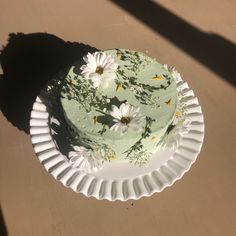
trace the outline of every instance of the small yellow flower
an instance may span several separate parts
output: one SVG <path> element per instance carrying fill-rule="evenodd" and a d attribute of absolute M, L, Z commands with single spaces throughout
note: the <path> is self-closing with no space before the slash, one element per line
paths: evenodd
<path fill-rule="evenodd" d="M 152 78 L 154 80 L 160 80 L 164 79 L 160 76 L 156 74 L 157 75 Z"/>
<path fill-rule="evenodd" d="M 120 91 L 124 88 L 122 88 L 122 84 L 120 83 L 118 83 L 116 89 L 116 91 Z"/>
<path fill-rule="evenodd" d="M 181 116 L 181 112 L 180 111 L 176 111 L 175 115 L 176 117 L 180 117 Z"/>

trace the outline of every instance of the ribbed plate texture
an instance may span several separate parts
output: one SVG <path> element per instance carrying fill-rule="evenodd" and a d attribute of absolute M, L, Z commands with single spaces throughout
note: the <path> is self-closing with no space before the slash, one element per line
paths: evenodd
<path fill-rule="evenodd" d="M 156 192 L 160 192 L 165 188 L 172 185 L 175 181 L 181 178 L 185 172 L 189 170 L 191 166 L 196 160 L 202 146 L 204 135 L 204 121 L 202 111 L 197 98 L 186 82 L 181 81 L 177 84 L 178 90 L 182 91 L 186 99 L 187 109 L 187 116 L 191 121 L 190 131 L 183 136 L 178 147 L 175 151 L 161 150 L 154 154 L 149 164 L 144 167 L 140 167 L 124 162 L 113 162 L 105 164 L 101 171 L 89 174 L 78 170 L 70 165 L 66 156 L 62 155 L 59 149 L 55 144 L 51 130 L 49 119 L 52 114 L 49 114 L 46 106 L 38 96 L 35 102 L 31 113 L 30 128 L 30 132 L 33 146 L 39 160 L 48 172 L 53 175 L 55 179 L 63 183 L 64 186 L 72 188 L 75 192 L 79 192 L 89 197 L 92 196 L 98 199 L 106 199 L 111 201 L 118 200 L 125 201 L 131 199 L 138 199 L 145 196 L 149 196 Z"/>

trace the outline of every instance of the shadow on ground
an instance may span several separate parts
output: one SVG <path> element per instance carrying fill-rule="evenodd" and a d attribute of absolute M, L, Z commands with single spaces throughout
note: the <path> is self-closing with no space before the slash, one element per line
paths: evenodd
<path fill-rule="evenodd" d="M 1 205 L 0 207 L 0 235 L 3 236 L 8 236 L 8 234 L 4 220 L 1 208 Z"/>
<path fill-rule="evenodd" d="M 96 49 L 90 46 L 79 43 L 66 42 L 56 36 L 44 33 L 25 34 L 19 33 L 17 34 L 10 34 L 8 43 L 1 53 L 0 60 L 3 71 L 2 79 L 0 81 L 0 108 L 5 116 L 11 123 L 27 133 L 29 133 L 29 119 L 32 105 L 41 88 L 60 70 L 73 63 L 79 58 L 84 55 L 89 51 L 95 51 Z M 227 81 L 236 87 L 236 81 L 235 77 L 236 71 L 236 45 L 228 40 L 218 35 L 205 33 L 158 4 L 150 0 L 129 1 L 121 0 L 113 0 L 113 2 L 131 14 L 171 42 Z"/>
<path fill-rule="evenodd" d="M 148 0 L 138 0 L 140 1 L 132 0 L 127 1 L 125 0 L 113 0 L 111 1 L 134 16 L 153 30 L 160 34 L 176 46 L 187 53 L 224 79 L 236 87 L 236 68 L 235 64 L 236 60 L 236 44 L 216 34 L 209 34 L 202 31 L 190 24 L 154 1 Z"/>
<path fill-rule="evenodd" d="M 3 71 L 0 82 L 0 108 L 7 119 L 15 126 L 29 134 L 29 120 L 33 102 L 45 84 L 58 72 L 63 68 L 72 64 L 84 55 L 89 51 L 92 52 L 98 50 L 90 46 L 81 43 L 67 42 L 53 35 L 44 33 L 25 34 L 21 33 L 15 34 L 11 33 L 9 36 L 8 44 L 1 50 L 0 60 Z"/>

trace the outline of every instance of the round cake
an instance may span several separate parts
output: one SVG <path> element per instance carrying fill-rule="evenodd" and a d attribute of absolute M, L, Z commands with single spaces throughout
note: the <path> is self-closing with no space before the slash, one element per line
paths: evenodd
<path fill-rule="evenodd" d="M 155 60 L 140 52 L 122 49 L 112 49 L 91 54 L 89 53 L 75 65 L 71 67 L 68 74 L 65 79 L 61 94 L 61 103 L 66 122 L 71 129 L 73 137 L 75 138 L 77 147 L 80 151 L 89 151 L 90 154 L 101 160 L 110 160 L 117 159 L 137 163 L 145 162 L 158 148 L 165 134 L 169 132 L 175 116 L 178 103 L 178 95 L 176 83 L 171 72 L 167 67 L 160 64 Z"/>

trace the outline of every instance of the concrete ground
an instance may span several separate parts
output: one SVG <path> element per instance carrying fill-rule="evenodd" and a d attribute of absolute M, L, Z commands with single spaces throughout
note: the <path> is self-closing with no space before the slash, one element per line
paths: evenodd
<path fill-rule="evenodd" d="M 9 36 L 12 47 L 0 57 L 4 74 L 1 83 L 0 144 L 0 200 L 1 212 L 0 235 L 18 236 L 101 235 L 125 235 L 200 236 L 236 235 L 236 170 L 236 112 L 235 105 L 236 99 L 235 58 L 236 28 L 236 0 L 213 0 L 203 1 L 184 0 L 132 1 L 78 0 L 62 1 L 28 0 L 16 1 L 0 0 L 0 45 L 6 47 Z M 27 69 L 28 64 L 21 58 L 27 58 L 29 63 L 35 60 L 24 53 L 21 48 L 27 49 L 30 56 L 32 52 L 32 40 L 42 42 L 51 38 L 46 35 L 27 35 L 36 32 L 48 33 L 57 36 L 57 40 L 53 37 L 52 41 L 58 43 L 55 49 L 56 57 L 60 57 L 66 43 L 60 40 L 83 43 L 101 49 L 105 49 L 117 47 L 146 52 L 160 62 L 175 65 L 198 97 L 204 113 L 206 130 L 204 145 L 197 161 L 186 175 L 171 187 L 151 197 L 136 201 L 118 202 L 98 201 L 73 192 L 54 180 L 41 166 L 35 156 L 28 131 L 28 117 L 31 107 L 27 95 L 32 98 L 37 89 L 31 92 L 26 83 L 23 88 L 21 84 L 29 81 L 29 87 L 36 82 L 26 80 L 42 73 L 43 67 L 36 70 Z M 54 65 L 55 56 L 51 56 L 53 65 L 45 76 L 50 76 L 59 68 L 67 62 L 61 58 L 60 64 Z M 76 44 L 70 44 L 72 53 L 66 56 L 69 61 L 76 57 Z M 4 83 L 7 74 L 11 80 L 6 87 Z M 9 34 L 18 32 L 25 34 L 18 36 Z M 57 44 L 53 44 L 48 47 L 49 51 Z M 19 85 L 21 92 L 14 90 Z M 23 44 L 21 38 L 26 39 Z M 24 78 L 25 72 L 28 77 Z"/>

